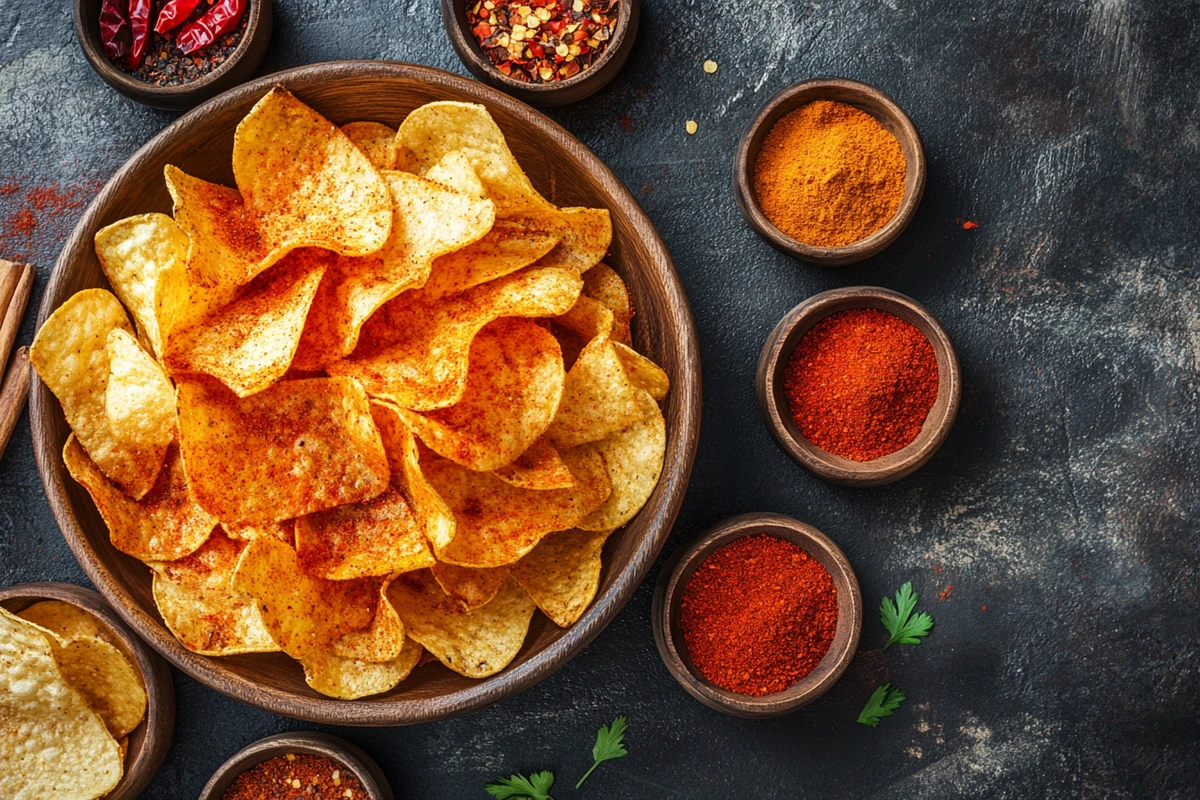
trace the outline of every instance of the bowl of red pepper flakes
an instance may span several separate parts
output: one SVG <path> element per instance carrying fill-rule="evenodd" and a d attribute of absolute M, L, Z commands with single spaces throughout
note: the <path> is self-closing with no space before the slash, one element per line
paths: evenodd
<path fill-rule="evenodd" d="M 442 0 L 442 19 L 452 45 L 467 69 L 482 81 L 532 105 L 545 107 L 577 102 L 595 93 L 613 79 L 628 59 L 636 36 L 640 14 L 640 0 Z"/>
<path fill-rule="evenodd" d="M 311 732 L 278 734 L 256 741 L 230 757 L 215 771 L 199 795 L 199 800 L 307 800 L 311 798 L 327 798 L 331 800 L 394 800 L 395 796 L 378 764 L 365 752 L 350 742 L 327 734 Z"/>
<path fill-rule="evenodd" d="M 74 25 L 84 55 L 102 79 L 120 93 L 140 103 L 168 110 L 185 110 L 249 79 L 264 57 L 272 33 L 273 0 L 74 0 Z"/>
<path fill-rule="evenodd" d="M 764 344 L 757 369 L 756 388 L 761 413 L 777 443 L 789 456 L 817 476 L 841 485 L 867 487 L 892 483 L 914 472 L 930 460 L 947 438 L 960 405 L 962 380 L 960 365 L 949 335 L 930 311 L 909 296 L 881 287 L 862 286 L 837 289 L 816 295 L 792 309 L 777 325 Z"/>

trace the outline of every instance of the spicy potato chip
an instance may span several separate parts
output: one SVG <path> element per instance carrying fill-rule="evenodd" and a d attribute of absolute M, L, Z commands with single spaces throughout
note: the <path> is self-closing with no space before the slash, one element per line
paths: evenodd
<path fill-rule="evenodd" d="M 516 318 L 503 318 L 490 323 L 477 334 L 470 346 L 469 367 L 464 394 L 455 405 L 422 413 L 401 411 L 401 415 L 422 441 L 441 456 L 473 470 L 488 471 L 512 462 L 532 444 L 549 426 L 557 411 L 565 377 L 559 345 L 550 333 L 532 321 Z"/>
<path fill-rule="evenodd" d="M 394 146 L 395 130 L 382 123 L 366 121 L 358 121 L 341 126 L 341 130 L 379 171 L 396 169 L 397 156 Z"/>
<path fill-rule="evenodd" d="M 108 334 L 106 349 L 109 365 L 104 402 L 111 430 L 127 446 L 137 451 L 155 453 L 165 448 L 174 440 L 176 432 L 174 390 L 162 367 L 144 350 L 133 335 L 123 328 L 114 328 Z"/>
<path fill-rule="evenodd" d="M 109 333 L 116 328 L 132 334 L 125 312 L 116 297 L 104 290 L 90 288 L 73 295 L 48 318 L 39 331 L 30 350 L 30 361 L 41 378 L 60 401 L 68 423 L 91 458 L 100 469 L 132 497 L 141 498 L 154 484 L 167 450 L 166 444 L 149 448 L 133 448 L 115 432 L 107 414 L 105 396 L 110 366 L 107 347 Z"/>
<path fill-rule="evenodd" d="M 389 471 L 385 454 L 363 390 L 357 382 L 344 378 L 283 381 L 250 397 L 240 398 L 209 378 L 180 382 L 178 389 L 179 426 L 181 449 L 192 491 L 199 505 L 223 521 L 257 524 L 273 522 L 372 498 L 388 486 Z"/>
<path fill-rule="evenodd" d="M 90 613 L 73 604 L 57 600 L 42 600 L 16 613 L 19 617 L 51 632 L 63 639 L 82 638 L 97 638 L 120 647 L 118 638 L 98 619 Z"/>
<path fill-rule="evenodd" d="M 654 400 L 659 401 L 663 400 L 669 390 L 670 383 L 669 378 L 664 370 L 656 364 L 631 348 L 617 341 L 613 341 L 612 346 L 614 351 L 621 363 L 631 384 L 636 387 L 649 393 Z"/>
<path fill-rule="evenodd" d="M 379 595 L 371 622 L 366 628 L 345 633 L 335 641 L 330 649 L 332 653 L 343 658 L 373 663 L 385 663 L 399 658 L 405 642 L 405 634 L 403 624 L 387 595 L 387 590 L 390 580 L 379 581 Z"/>
<path fill-rule="evenodd" d="M 459 601 L 465 609 L 470 610 L 483 606 L 494 598 L 505 584 L 510 571 L 509 567 L 484 568 L 480 569 L 453 565 L 438 561 L 431 569 L 432 574 L 445 593 Z"/>
<path fill-rule="evenodd" d="M 445 594 L 429 571 L 423 570 L 399 576 L 390 586 L 389 594 L 404 623 L 409 636 L 421 644 L 449 668 L 469 678 L 484 678 L 499 672 L 513 659 L 523 644 L 535 606 L 533 602 L 516 581 L 509 577 L 495 598 L 482 607 L 467 612 L 455 598 Z"/>
<path fill-rule="evenodd" d="M 562 208 L 553 219 L 552 230 L 559 235 L 559 243 L 540 260 L 537 265 L 547 267 L 556 267 L 573 269 L 581 273 L 588 271 L 605 257 L 612 239 L 612 226 L 608 209 L 574 208 Z"/>
<path fill-rule="evenodd" d="M 605 503 L 580 521 L 578 527 L 589 530 L 611 530 L 625 524 L 642 508 L 657 484 L 661 472 L 666 444 L 666 429 L 664 419 L 657 405 L 648 393 L 643 392 L 641 404 L 646 416 L 626 429 L 586 446 L 598 452 L 603 459 L 613 489 Z"/>
<path fill-rule="evenodd" d="M 574 477 L 556 449 L 543 438 L 539 438 L 523 453 L 512 462 L 493 471 L 494 476 L 517 487 L 535 490 L 542 490 L 567 488 L 574 485 L 575 481 Z"/>
<path fill-rule="evenodd" d="M 587 344 L 567 374 L 562 398 L 557 416 L 547 432 L 547 439 L 561 451 L 592 441 L 596 441 L 625 428 L 642 418 L 645 410 L 641 402 L 641 390 L 631 382 L 621 361 L 607 335 L 601 335 Z"/>
<path fill-rule="evenodd" d="M 437 258 L 434 262 L 423 294 L 428 297 L 441 297 L 459 292 L 518 271 L 538 261 L 557 244 L 558 236 L 523 222 L 508 220 L 498 220 L 483 238 L 467 246 Z"/>
<path fill-rule="evenodd" d="M 260 525 L 249 525 L 230 523 L 223 523 L 222 527 L 229 538 L 241 541 L 250 541 L 261 536 L 268 536 L 295 547 L 295 520 L 287 520 Z"/>
<path fill-rule="evenodd" d="M 216 518 L 198 506 L 189 493 L 187 478 L 177 445 L 169 448 L 164 466 L 153 488 L 138 501 L 130 497 L 104 475 L 81 447 L 73 433 L 64 447 L 63 458 L 69 472 L 89 493 L 108 529 L 112 543 L 119 550 L 142 560 L 172 560 L 184 557 L 201 547 L 208 538 L 217 522 Z"/>
<path fill-rule="evenodd" d="M 428 169 L 422 169 L 415 156 L 406 146 L 402 146 L 404 156 L 402 160 L 405 166 L 399 168 L 415 173 L 420 170 L 427 179 L 435 181 L 469 195 L 483 199 L 486 198 L 486 190 L 467 153 L 461 150 L 453 150 L 447 153 Z"/>
<path fill-rule="evenodd" d="M 608 264 L 600 263 L 584 274 L 584 295 L 606 306 L 614 314 L 614 322 L 611 340 L 632 347 L 630 324 L 634 311 L 628 289 L 619 275 Z"/>
<path fill-rule="evenodd" d="M 512 574 L 546 616 L 561 627 L 567 627 L 576 622 L 592 601 L 598 588 L 601 570 L 601 550 L 612 530 L 590 531 L 572 529 L 550 534 L 541 540 L 536 547 L 513 567 Z"/>
<path fill-rule="evenodd" d="M 87 703 L 99 715 L 114 738 L 125 736 L 140 724 L 146 713 L 147 695 L 140 674 L 116 646 L 98 638 L 85 637 L 63 640 L 60 646 L 52 641 L 53 655 L 65 680 L 83 696 Z"/>
<path fill-rule="evenodd" d="M 318 692 L 339 699 L 352 700 L 389 691 L 406 678 L 418 664 L 424 651 L 421 645 L 407 638 L 399 655 L 394 660 L 378 663 L 343 657 L 327 651 L 315 651 L 302 659 L 306 682 Z"/>

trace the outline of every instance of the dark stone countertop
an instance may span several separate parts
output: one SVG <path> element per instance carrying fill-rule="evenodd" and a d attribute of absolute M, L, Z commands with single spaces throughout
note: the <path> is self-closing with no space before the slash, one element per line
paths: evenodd
<path fill-rule="evenodd" d="M 559 772 L 556 798 L 709 798 L 1196 797 L 1200 791 L 1200 629 L 1197 545 L 1200 516 L 1200 296 L 1195 184 L 1200 155 L 1196 7 L 1187 0 L 951 3 L 911 0 L 811 4 L 790 0 L 660 0 L 644 3 L 640 38 L 625 72 L 590 102 L 550 113 L 615 169 L 655 221 L 686 284 L 699 331 L 705 382 L 703 431 L 690 490 L 667 550 L 725 516 L 760 509 L 791 514 L 828 532 L 855 564 L 868 610 L 860 651 L 843 679 L 818 704 L 786 718 L 758 723 L 724 717 L 697 704 L 671 681 L 655 650 L 648 621 L 653 575 L 615 622 L 568 666 L 521 696 L 464 718 L 410 728 L 336 730 L 377 757 L 402 798 L 473 798 L 495 776 L 544 767 Z M 821 483 L 787 459 L 771 440 L 754 405 L 753 371 L 764 336 L 790 307 L 819 290 L 876 283 L 911 294 L 940 317 L 957 345 L 965 380 L 962 410 L 944 449 L 918 473 L 890 487 L 855 491 Z M 906 109 L 925 138 L 929 184 L 914 223 L 895 245 L 869 262 L 839 270 L 809 267 L 773 251 L 743 223 L 728 185 L 732 150 L 746 123 L 772 93 L 797 79 L 832 73 L 884 88 Z M 73 37 L 69 4 L 15 0 L 0 7 L 0 251 L 39 266 L 38 292 L 75 217 L 101 184 L 132 152 L 173 118 L 118 97 L 88 68 Z M 436 0 L 277 0 L 275 40 L 261 72 L 331 59 L 374 58 L 411 61 L 463 72 L 443 34 Z M 313 727 L 239 705 L 176 673 L 179 713 L 174 746 L 145 798 L 194 798 L 212 770 L 234 750 L 268 733 Z M 0 585 L 48 579 L 88 584 L 56 528 L 35 470 L 28 427 L 23 421 L 0 467 Z M 880 597 L 911 579 L 937 622 L 926 644 L 881 652 L 884 635 L 873 613 Z M 621 712 L 630 716 L 629 757 L 602 766 L 579 793 L 573 783 L 588 765 L 595 729 Z M 909 702 L 874 730 L 853 721 L 873 687 L 886 680 L 906 690 Z M 27 210 L 36 216 L 32 233 L 15 224 Z M 700 70 L 707 57 L 721 64 L 715 76 Z M 20 338 L 33 338 L 31 309 Z"/>

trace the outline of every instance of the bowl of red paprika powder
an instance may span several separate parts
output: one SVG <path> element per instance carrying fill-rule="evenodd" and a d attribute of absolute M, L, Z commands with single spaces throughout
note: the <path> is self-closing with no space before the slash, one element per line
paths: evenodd
<path fill-rule="evenodd" d="M 959 409 L 962 379 L 957 355 L 946 331 L 928 310 L 906 295 L 885 288 L 864 286 L 838 289 L 818 294 L 795 307 L 779 322 L 764 344 L 757 369 L 756 388 L 760 409 L 771 433 L 784 451 L 811 472 L 836 484 L 865 487 L 887 484 L 907 476 L 925 464 L 944 443 Z"/>
<path fill-rule="evenodd" d="M 652 625 L 658 650 L 670 674 L 690 694 L 708 707 L 738 717 L 763 718 L 784 715 L 815 701 L 838 680 L 854 656 L 861 632 L 862 604 L 857 578 L 845 555 L 824 533 L 809 525 L 779 514 L 753 513 L 726 519 L 674 552 L 661 574 L 654 593 Z"/>

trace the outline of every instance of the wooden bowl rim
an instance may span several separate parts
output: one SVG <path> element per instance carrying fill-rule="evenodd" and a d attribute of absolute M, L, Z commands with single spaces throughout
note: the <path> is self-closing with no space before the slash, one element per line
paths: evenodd
<path fill-rule="evenodd" d="M 231 672 L 219 659 L 188 652 L 156 616 L 142 608 L 91 548 L 75 514 L 59 467 L 61 444 L 52 440 L 57 401 L 34 372 L 31 377 L 30 420 L 39 472 L 50 506 L 68 543 L 84 571 L 127 624 L 176 667 L 208 687 L 247 704 L 293 718 L 322 723 L 371 726 L 414 724 L 470 712 L 517 693 L 552 674 L 601 632 L 621 610 L 652 567 L 683 501 L 698 442 L 701 409 L 699 348 L 688 302 L 668 250 L 648 217 L 611 169 L 561 126 L 525 104 L 483 84 L 430 67 L 382 61 L 340 61 L 299 67 L 269 75 L 223 93 L 173 122 L 130 157 L 93 200 L 66 241 L 42 296 L 37 322 L 39 327 L 62 300 L 70 267 L 66 259 L 96 223 L 125 174 L 210 113 L 282 85 L 313 79 L 377 77 L 419 81 L 434 88 L 445 87 L 506 111 L 543 130 L 592 173 L 613 204 L 637 223 L 642 241 L 654 256 L 640 267 L 651 270 L 662 285 L 674 327 L 671 335 L 678 353 L 680 373 L 672 376 L 672 395 L 678 398 L 680 416 L 670 432 L 659 488 L 635 519 L 646 518 L 649 534 L 637 543 L 624 570 L 616 574 L 611 587 L 596 598 L 583 617 L 551 644 L 522 663 L 459 690 L 429 698 L 405 698 L 403 694 L 383 700 L 341 700 L 265 690 L 257 683 Z"/>
<path fill-rule="evenodd" d="M 14 613 L 43 600 L 55 600 L 68 603 L 92 615 L 117 637 L 141 675 L 147 691 L 147 706 L 145 719 L 129 736 L 129 750 L 123 775 L 116 787 L 105 796 L 105 800 L 133 800 L 150 782 L 165 759 L 173 738 L 175 714 L 173 680 L 166 662 L 123 622 L 100 594 L 76 585 L 56 582 L 32 582 L 0 589 L 0 604 Z"/>
<path fill-rule="evenodd" d="M 858 286 L 835 289 L 817 294 L 796 306 L 783 317 L 768 337 L 761 352 L 756 378 L 756 390 L 761 413 L 776 441 L 787 454 L 811 472 L 829 481 L 849 486 L 877 486 L 896 481 L 910 474 L 928 461 L 942 445 L 952 427 L 961 402 L 961 367 L 951 339 L 937 318 L 916 300 L 896 291 L 877 286 Z M 931 343 L 939 369 L 937 399 L 916 439 L 904 448 L 872 461 L 857 462 L 824 451 L 809 442 L 797 428 L 781 395 L 786 365 L 796 344 L 813 325 L 832 314 L 852 308 L 872 308 L 894 314 L 917 326 Z"/>
<path fill-rule="evenodd" d="M 733 181 L 736 201 L 744 217 L 754 230 L 776 248 L 799 259 L 826 266 L 840 266 L 858 262 L 877 254 L 894 242 L 910 223 L 922 199 L 927 175 L 927 163 L 919 133 L 909 117 L 889 95 L 869 84 L 845 78 L 817 77 L 789 85 L 770 98 L 749 124 L 735 151 Z M 753 187 L 754 164 L 761 146 L 752 148 L 752 143 L 761 129 L 769 130 L 783 115 L 806 103 L 821 99 L 831 90 L 848 93 L 873 106 L 865 109 L 853 100 L 838 99 L 870 114 L 884 124 L 913 155 L 906 168 L 914 173 L 913 187 L 907 189 L 895 214 L 882 228 L 864 239 L 843 246 L 823 247 L 807 244 L 784 233 L 771 222 L 762 210 Z M 883 107 L 885 114 L 876 113 L 874 106 Z"/>
<path fill-rule="evenodd" d="M 376 762 L 363 750 L 349 741 L 328 734 L 316 732 L 288 732 L 265 737 L 246 746 L 222 763 L 214 772 L 201 791 L 198 800 L 220 800 L 238 775 L 264 761 L 287 753 L 320 755 L 339 762 L 359 779 L 371 800 L 394 800 L 394 793 L 384 774 Z"/>
<path fill-rule="evenodd" d="M 754 718 L 774 717 L 789 713 L 811 703 L 828 691 L 844 672 L 855 655 L 861 631 L 862 615 L 861 593 L 855 572 L 841 549 L 825 534 L 813 526 L 780 514 L 757 512 L 727 518 L 711 527 L 673 553 L 661 574 L 654 593 L 652 625 L 659 654 L 671 675 L 687 692 L 706 706 L 734 716 Z M 838 619 L 834 642 L 820 664 L 810 673 L 788 689 L 761 697 L 731 692 L 708 681 L 692 666 L 684 643 L 676 639 L 677 608 L 687 584 L 697 568 L 712 552 L 736 539 L 765 533 L 796 543 L 820 561 L 830 574 L 838 593 Z"/>

